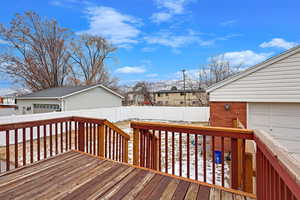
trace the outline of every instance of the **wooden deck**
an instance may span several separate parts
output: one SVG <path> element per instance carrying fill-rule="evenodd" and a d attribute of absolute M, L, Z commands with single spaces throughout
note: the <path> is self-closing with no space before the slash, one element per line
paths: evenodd
<path fill-rule="evenodd" d="M 131 165 L 118 163 L 113 161 L 100 159 L 96 157 L 74 151 L 72 151 L 11 171 L 0 176 L 0 199 L 81 199 L 154 199 L 177 199 L 226 200 L 232 199 L 237 200 L 239 199 L 248 200 L 252 198 L 231 193 L 217 188 L 212 188 L 194 181 L 189 181 L 183 178 L 179 178 L 150 170 L 135 167 Z"/>

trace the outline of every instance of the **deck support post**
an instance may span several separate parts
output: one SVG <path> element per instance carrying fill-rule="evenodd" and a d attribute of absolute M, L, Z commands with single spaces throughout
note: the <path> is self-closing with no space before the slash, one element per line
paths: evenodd
<path fill-rule="evenodd" d="M 98 126 L 98 147 L 99 151 L 98 152 L 98 156 L 103 157 L 105 156 L 105 137 L 104 124 L 102 124 Z"/>
<path fill-rule="evenodd" d="M 139 157 L 140 151 L 139 147 L 140 148 L 139 142 L 140 138 L 139 140 L 140 135 L 139 133 L 139 129 L 135 129 L 134 127 L 133 132 L 133 164 L 137 166 L 140 166 L 140 162 Z"/>
<path fill-rule="evenodd" d="M 84 130 L 84 124 L 83 122 L 79 122 L 78 125 L 79 129 L 78 127 L 79 131 L 78 129 L 78 147 L 79 151 L 80 151 L 84 152 L 85 148 L 84 147 L 85 143 Z"/>

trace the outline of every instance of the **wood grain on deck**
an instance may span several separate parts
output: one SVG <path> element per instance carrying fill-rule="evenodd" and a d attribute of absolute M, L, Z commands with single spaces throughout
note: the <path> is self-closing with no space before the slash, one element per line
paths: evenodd
<path fill-rule="evenodd" d="M 31 165 L 11 171 L 0 176 L 0 199 L 81 199 L 154 199 L 187 199 L 192 200 L 197 199 L 201 200 L 234 199 L 241 199 L 245 200 L 249 198 L 220 190 L 221 189 L 211 188 L 195 183 L 183 180 L 142 169 L 107 160 L 102 160 L 98 158 L 77 152 L 71 151 Z"/>

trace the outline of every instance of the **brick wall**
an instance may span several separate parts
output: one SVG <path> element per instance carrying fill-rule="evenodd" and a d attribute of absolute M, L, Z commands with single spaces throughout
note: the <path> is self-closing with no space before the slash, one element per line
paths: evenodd
<path fill-rule="evenodd" d="M 245 102 L 210 102 L 210 120 L 211 126 L 228 127 L 233 127 L 233 120 L 237 118 L 238 117 L 239 119 L 246 128 L 247 126 L 247 103 Z M 225 110 L 224 106 L 227 104 L 230 106 L 229 110 Z"/>
<path fill-rule="evenodd" d="M 211 126 L 226 127 L 232 128 L 233 126 L 233 120 L 237 118 L 238 117 L 239 119 L 246 128 L 247 126 L 247 103 L 243 102 L 210 102 L 210 122 Z M 231 140 L 227 138 L 225 138 L 224 143 L 224 148 L 225 152 L 227 152 L 231 151 Z M 221 138 L 216 137 L 215 140 L 215 149 L 217 150 L 221 150 Z M 230 106 L 229 110 L 225 110 L 224 106 L 227 104 Z"/>

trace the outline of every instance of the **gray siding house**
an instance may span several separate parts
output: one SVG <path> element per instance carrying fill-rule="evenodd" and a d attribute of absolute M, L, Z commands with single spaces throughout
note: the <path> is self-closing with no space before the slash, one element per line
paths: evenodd
<path fill-rule="evenodd" d="M 18 107 L 17 114 L 26 114 L 41 113 L 59 111 L 68 111 L 86 109 L 93 109 L 107 107 L 117 107 L 122 105 L 123 96 L 104 86 L 100 84 L 97 85 L 89 86 L 63 87 L 61 88 L 51 88 L 29 94 L 17 97 L 16 101 Z"/>

